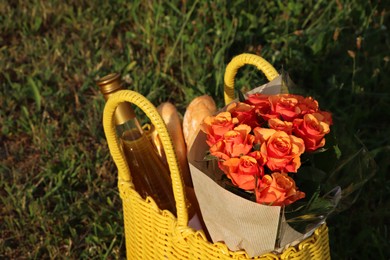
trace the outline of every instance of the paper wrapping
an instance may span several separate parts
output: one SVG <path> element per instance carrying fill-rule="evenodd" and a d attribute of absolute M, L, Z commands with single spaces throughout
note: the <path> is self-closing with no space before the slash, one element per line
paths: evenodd
<path fill-rule="evenodd" d="M 193 181 L 195 192 L 205 224 L 213 242 L 224 242 L 231 251 L 241 250 L 245 250 L 250 257 L 254 257 L 268 252 L 277 251 L 281 251 L 287 246 L 296 244 L 310 235 L 314 229 L 310 232 L 303 234 L 296 231 L 285 222 L 284 217 L 279 206 L 267 206 L 256 203 L 241 197 L 227 190 L 222 187 L 211 178 L 220 171 L 218 166 L 204 160 L 205 153 L 209 148 L 206 142 L 206 134 L 199 130 L 188 156 L 191 175 Z M 282 77 L 280 76 L 269 83 L 254 89 L 248 93 L 276 94 L 281 93 L 282 87 Z"/>

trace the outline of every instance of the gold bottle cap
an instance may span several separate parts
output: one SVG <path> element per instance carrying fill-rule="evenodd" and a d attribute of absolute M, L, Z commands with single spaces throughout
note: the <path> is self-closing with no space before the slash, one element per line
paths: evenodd
<path fill-rule="evenodd" d="M 124 89 L 121 85 L 120 73 L 112 73 L 107 75 L 96 81 L 96 83 L 100 88 L 101 93 L 104 95 L 105 100 L 109 100 L 107 99 L 114 93 L 119 90 L 123 90 Z M 116 109 L 115 114 L 115 118 L 117 126 L 118 125 L 120 125 L 131 119 L 135 118 L 135 113 L 133 109 L 132 108 L 130 103 L 124 102 L 125 103 L 120 103 Z"/>
<path fill-rule="evenodd" d="M 100 90 L 104 96 L 106 100 L 108 99 L 109 95 L 110 94 L 118 90 L 123 89 L 122 85 L 121 87 L 120 74 L 118 73 L 112 73 L 110 74 L 109 74 L 96 81 L 97 85 L 100 87 Z"/>

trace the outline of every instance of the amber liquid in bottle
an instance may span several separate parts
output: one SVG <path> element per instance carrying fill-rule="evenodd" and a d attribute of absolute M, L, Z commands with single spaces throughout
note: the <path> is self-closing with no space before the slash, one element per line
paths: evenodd
<path fill-rule="evenodd" d="M 148 196 L 152 197 L 160 209 L 167 209 L 176 215 L 176 208 L 169 170 L 160 159 L 158 154 L 150 141 L 144 133 L 135 115 L 130 103 L 120 103 L 115 112 L 116 130 L 128 165 L 134 186 L 137 192 L 144 198 Z M 111 74 L 104 77 L 97 82 L 102 92 L 107 100 L 112 93 L 122 89 L 120 82 L 119 74 Z"/>
<path fill-rule="evenodd" d="M 134 186 L 143 199 L 150 195 L 156 202 L 160 209 L 167 209 L 176 215 L 176 210 L 171 181 L 169 173 L 150 142 L 145 135 L 134 129 L 123 131 L 120 138 L 123 146 L 123 150 L 127 160 L 133 180 Z"/>

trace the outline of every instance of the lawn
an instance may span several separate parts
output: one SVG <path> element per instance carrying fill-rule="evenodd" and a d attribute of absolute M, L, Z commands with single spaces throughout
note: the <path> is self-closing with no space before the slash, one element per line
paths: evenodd
<path fill-rule="evenodd" d="M 390 168 L 390 90 L 389 63 L 390 59 L 389 10 L 384 1 L 332 0 L 280 1 L 215 1 L 197 0 L 193 1 L 123 0 L 111 1 L 7 0 L 0 3 L 0 259 L 31 259 L 64 258 L 68 259 L 123 258 L 125 254 L 122 208 L 116 184 L 116 169 L 110 157 L 101 121 L 104 101 L 94 80 L 114 70 L 121 73 L 129 89 L 140 92 L 156 105 L 167 100 L 174 103 L 182 114 L 191 100 L 206 93 L 215 99 L 220 108 L 223 104 L 223 76 L 226 65 L 235 55 L 245 52 L 261 55 L 278 69 L 287 70 L 294 82 L 317 99 L 322 107 L 333 112 L 335 125 L 344 141 L 355 135 L 377 162 L 376 174 L 366 184 L 352 207 L 328 220 L 332 259 L 390 259 L 390 180 L 388 176 Z M 241 68 L 237 75 L 236 88 L 247 89 L 267 82 L 263 74 L 250 67 Z"/>

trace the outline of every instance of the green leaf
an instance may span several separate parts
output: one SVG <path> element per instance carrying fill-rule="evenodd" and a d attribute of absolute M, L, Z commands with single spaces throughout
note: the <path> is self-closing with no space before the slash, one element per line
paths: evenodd
<path fill-rule="evenodd" d="M 36 19 L 35 20 L 33 24 L 33 31 L 38 31 L 40 28 L 42 24 L 42 18 L 39 16 L 38 16 L 34 18 Z"/>
<path fill-rule="evenodd" d="M 289 80 L 287 72 L 284 69 L 282 65 L 281 72 L 282 79 L 281 84 L 282 84 L 281 87 L 281 93 L 286 94 L 290 93 L 289 92 Z"/>
<path fill-rule="evenodd" d="M 310 205 L 308 209 L 310 212 L 320 214 L 322 213 L 325 214 L 329 213 L 334 207 L 333 203 L 330 201 L 321 197 L 316 197 L 312 203 Z"/>
<path fill-rule="evenodd" d="M 203 160 L 207 161 L 211 161 L 218 160 L 218 158 L 217 157 L 212 155 L 209 153 L 208 153 L 204 156 Z"/>
<path fill-rule="evenodd" d="M 342 153 L 338 145 L 337 144 L 333 146 L 334 152 L 335 150 L 336 158 L 339 160 L 342 154 Z"/>
<path fill-rule="evenodd" d="M 240 102 L 244 102 L 246 99 L 243 93 L 239 90 L 237 90 L 238 97 Z"/>
<path fill-rule="evenodd" d="M 136 61 L 134 61 L 130 62 L 127 66 L 126 65 L 125 72 L 133 71 L 132 70 L 136 67 L 137 63 Z"/>
<path fill-rule="evenodd" d="M 40 110 L 41 108 L 41 96 L 37 85 L 34 80 L 30 77 L 28 77 L 27 80 L 32 91 L 33 96 L 35 101 L 37 110 Z"/>
<path fill-rule="evenodd" d="M 314 154 L 322 153 L 328 150 L 328 148 L 323 147 L 321 148 L 320 148 L 312 152 L 309 153 Z"/>
<path fill-rule="evenodd" d="M 316 54 L 323 50 L 324 45 L 325 33 L 326 32 L 321 32 L 315 37 L 313 37 L 313 44 L 310 46 L 314 54 Z"/>
<path fill-rule="evenodd" d="M 313 194 L 308 203 L 304 207 L 304 204 L 296 203 L 298 205 L 292 205 L 293 207 L 289 206 L 286 210 L 286 218 L 288 223 L 293 224 L 294 228 L 304 231 L 309 223 L 318 223 L 324 219 L 328 216 L 334 211 L 338 204 L 340 200 L 341 196 L 341 192 L 340 187 L 337 187 L 331 191 L 323 196 L 320 196 L 320 188 Z"/>

